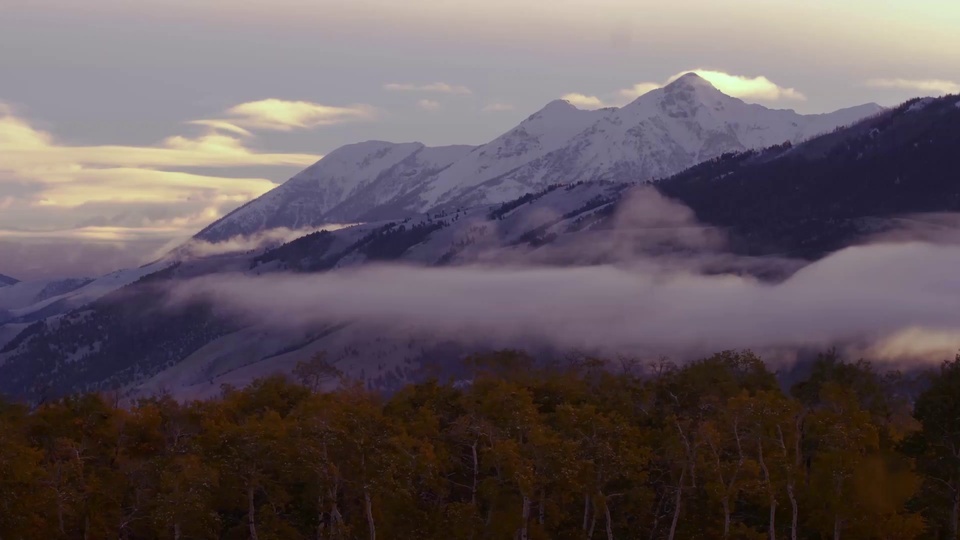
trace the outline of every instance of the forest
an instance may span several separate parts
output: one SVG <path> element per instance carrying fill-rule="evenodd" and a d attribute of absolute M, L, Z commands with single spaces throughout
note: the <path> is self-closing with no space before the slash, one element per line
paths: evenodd
<path fill-rule="evenodd" d="M 182 403 L 165 394 L 130 402 L 110 393 L 76 395 L 30 406 L 0 400 L 0 540 L 54 539 L 571 539 L 956 539 L 960 506 L 960 356 L 921 373 L 905 374 L 863 361 L 845 361 L 835 352 L 820 354 L 800 381 L 788 386 L 755 353 L 729 350 L 692 363 L 612 361 L 583 358 L 551 364 L 514 350 L 468 358 L 457 381 L 436 377 L 384 396 L 346 379 L 322 355 L 301 363 L 290 377 L 269 377 L 242 389 L 224 387 L 219 399 Z"/>

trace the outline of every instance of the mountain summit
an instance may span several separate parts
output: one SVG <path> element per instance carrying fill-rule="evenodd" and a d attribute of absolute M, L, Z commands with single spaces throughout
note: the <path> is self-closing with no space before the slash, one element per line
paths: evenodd
<path fill-rule="evenodd" d="M 501 203 L 552 184 L 599 180 L 623 182 L 647 181 L 672 175 L 693 165 L 726 153 L 803 140 L 878 113 L 882 108 L 874 103 L 820 115 L 802 115 L 793 111 L 771 109 L 728 96 L 695 73 L 688 73 L 618 109 L 582 110 L 564 100 L 554 100 L 499 137 L 481 146 L 427 147 L 419 143 L 394 143 L 372 141 L 341 147 L 270 192 L 231 213 L 200 232 L 196 238 L 215 242 L 280 226 L 295 229 L 329 224 L 404 218 L 426 211 Z"/>

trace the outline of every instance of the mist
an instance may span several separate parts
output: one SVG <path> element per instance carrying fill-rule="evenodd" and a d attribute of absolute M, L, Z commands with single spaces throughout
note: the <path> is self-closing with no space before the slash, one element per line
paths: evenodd
<path fill-rule="evenodd" d="M 664 354 L 682 356 L 733 348 L 774 349 L 854 344 L 885 359 L 943 359 L 954 355 L 960 342 L 960 276 L 954 271 L 960 264 L 960 247 L 915 243 L 852 246 L 805 267 L 783 282 L 770 284 L 751 277 L 728 275 L 706 275 L 659 266 L 649 260 L 626 264 L 572 267 L 502 267 L 474 266 L 443 268 L 376 266 L 312 275 L 277 274 L 265 276 L 230 275 L 195 279 L 178 284 L 172 294 L 176 302 L 201 296 L 253 323 L 281 328 L 348 322 L 369 326 L 373 331 L 395 334 L 422 333 L 467 344 L 503 344 L 532 340 L 560 348 L 624 354 Z"/>

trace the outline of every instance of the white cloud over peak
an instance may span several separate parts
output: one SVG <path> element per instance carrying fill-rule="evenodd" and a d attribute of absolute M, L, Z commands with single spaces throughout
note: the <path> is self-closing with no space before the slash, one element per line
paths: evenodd
<path fill-rule="evenodd" d="M 411 92 L 423 92 L 466 95 L 467 94 L 472 94 L 472 90 L 466 86 L 458 85 L 453 85 L 443 82 L 437 82 L 426 84 L 400 83 L 388 83 L 383 86 L 384 90 L 390 91 Z"/>
<path fill-rule="evenodd" d="M 879 88 L 888 88 L 915 91 L 929 93 L 934 93 L 939 95 L 948 94 L 956 94 L 960 93 L 960 83 L 951 80 L 937 79 L 915 79 L 893 78 L 874 78 L 865 82 L 869 86 Z"/>
<path fill-rule="evenodd" d="M 778 85 L 763 75 L 752 77 L 727 73 L 722 71 L 703 69 L 692 69 L 680 72 L 670 77 L 664 83 L 648 82 L 637 83 L 631 87 L 619 91 L 618 95 L 623 98 L 632 99 L 673 82 L 687 73 L 694 72 L 725 94 L 742 99 L 749 100 L 773 102 L 778 101 L 806 101 L 806 96 L 795 89 Z"/>
<path fill-rule="evenodd" d="M 579 108 L 596 109 L 602 108 L 607 106 L 602 99 L 596 96 L 579 93 L 567 93 L 560 98 Z"/>
<path fill-rule="evenodd" d="M 669 83 L 691 71 L 696 73 L 709 82 L 721 91 L 731 96 L 749 100 L 770 101 L 803 101 L 807 99 L 805 95 L 795 89 L 778 85 L 762 75 L 753 77 L 731 74 L 721 71 L 701 69 L 695 69 L 679 73 L 670 78 Z"/>
<path fill-rule="evenodd" d="M 634 84 L 627 88 L 623 88 L 603 97 L 579 93 L 568 93 L 561 97 L 577 107 L 592 109 L 614 106 L 621 106 L 643 95 L 667 85 L 688 73 L 695 72 L 725 94 L 749 101 L 775 102 L 780 101 L 806 101 L 806 96 L 796 89 L 778 85 L 763 75 L 753 77 L 731 74 L 722 71 L 702 69 L 680 71 L 663 82 L 644 81 Z"/>

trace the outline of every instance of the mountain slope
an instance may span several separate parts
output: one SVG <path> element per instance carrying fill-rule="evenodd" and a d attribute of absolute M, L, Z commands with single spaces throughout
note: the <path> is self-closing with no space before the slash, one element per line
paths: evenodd
<path fill-rule="evenodd" d="M 197 235 L 199 239 L 215 242 L 276 227 L 296 229 L 330 223 L 349 223 L 410 217 L 418 213 L 505 202 L 553 184 L 601 180 L 622 182 L 645 181 L 665 177 L 722 154 L 806 139 L 879 112 L 882 108 L 872 104 L 820 115 L 801 115 L 789 110 L 772 110 L 727 96 L 695 74 L 686 75 L 667 86 L 644 95 L 624 107 L 586 111 L 561 100 L 554 101 L 493 141 L 477 147 L 460 146 L 428 148 L 419 143 L 396 144 L 374 141 L 342 147 L 277 188 L 219 220 Z"/>
<path fill-rule="evenodd" d="M 8 276 L 0 274 L 0 287 L 10 286 L 18 283 L 18 280 Z"/>
<path fill-rule="evenodd" d="M 370 141 L 341 147 L 271 191 L 239 208 L 201 231 L 196 238 L 214 242 L 273 228 L 284 227 L 296 230 L 331 222 L 327 216 L 344 216 L 344 222 L 354 222 L 366 210 L 400 199 L 424 178 L 430 177 L 449 166 L 473 147 L 453 146 L 428 148 L 419 143 L 396 144 L 378 141 Z"/>
<path fill-rule="evenodd" d="M 700 220 L 731 230 L 741 240 L 743 250 L 755 253 L 781 253 L 813 259 L 849 244 L 858 237 L 880 233 L 904 222 L 890 223 L 889 219 L 917 213 L 960 212 L 960 154 L 960 97 L 949 96 L 938 99 L 912 100 L 888 112 L 798 146 L 780 146 L 763 151 L 729 155 L 696 167 L 656 184 L 659 190 L 692 208 Z"/>

